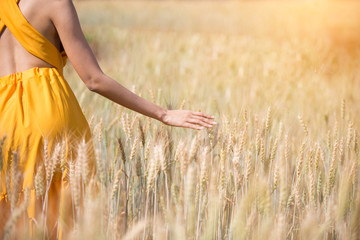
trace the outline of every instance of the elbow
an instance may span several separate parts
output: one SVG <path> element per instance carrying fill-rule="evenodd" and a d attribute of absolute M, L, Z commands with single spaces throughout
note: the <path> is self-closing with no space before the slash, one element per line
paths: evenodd
<path fill-rule="evenodd" d="M 92 92 L 97 92 L 97 90 L 95 84 L 91 83 L 87 83 L 86 85 L 89 91 L 90 90 Z"/>
<path fill-rule="evenodd" d="M 91 75 L 87 77 L 85 83 L 86 83 L 86 87 L 92 92 L 98 92 L 101 85 L 102 74 L 98 74 L 94 75 Z"/>

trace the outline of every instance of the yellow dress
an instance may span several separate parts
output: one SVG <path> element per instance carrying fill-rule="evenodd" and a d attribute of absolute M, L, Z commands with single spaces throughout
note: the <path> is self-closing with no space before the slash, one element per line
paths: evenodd
<path fill-rule="evenodd" d="M 65 139 L 65 157 L 67 161 L 76 159 L 77 146 L 80 141 L 85 140 L 87 144 L 87 156 L 90 162 L 94 163 L 94 154 L 90 129 L 74 94 L 63 76 L 62 70 L 66 60 L 65 52 L 61 53 L 53 44 L 28 23 L 18 7 L 16 0 L 0 0 L 0 33 L 7 28 L 26 50 L 35 56 L 54 66 L 53 68 L 42 68 L 36 67 L 6 76 L 0 77 L 0 141 L 5 133 L 6 137 L 2 150 L 0 176 L 0 201 L 8 202 L 6 176 L 9 153 L 17 150 L 19 154 L 18 163 L 18 169 L 22 174 L 23 184 L 22 189 L 30 188 L 30 198 L 27 213 L 30 219 L 35 217 L 37 209 L 34 186 L 34 180 L 37 169 L 44 161 L 44 144 L 46 140 L 49 154 L 53 151 L 55 145 Z M 60 196 L 62 191 L 70 178 L 62 173 L 62 179 L 54 179 L 55 183 L 49 190 L 49 201 Z"/>

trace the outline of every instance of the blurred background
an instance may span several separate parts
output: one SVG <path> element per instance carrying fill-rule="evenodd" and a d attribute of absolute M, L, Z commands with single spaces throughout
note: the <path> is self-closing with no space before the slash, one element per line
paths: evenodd
<path fill-rule="evenodd" d="M 148 99 L 170 108 L 179 108 L 182 104 L 187 108 L 213 113 L 218 117 L 235 118 L 245 109 L 252 114 L 264 117 L 267 108 L 271 105 L 275 118 L 281 118 L 290 128 L 294 124 L 298 124 L 297 117 L 300 113 L 313 131 L 317 131 L 318 126 L 327 126 L 332 123 L 333 116 L 339 113 L 341 102 L 345 100 L 351 118 L 360 117 L 360 69 L 360 1 L 328 1 L 324 0 L 310 1 L 134 1 L 90 1 L 82 0 L 75 3 L 85 35 L 104 71 L 124 85 Z M 100 96 L 88 92 L 72 68 L 68 67 L 66 73 L 87 116 L 95 112 L 100 116 L 104 116 L 112 103 Z"/>
<path fill-rule="evenodd" d="M 108 239 L 120 239 L 127 229 L 140 233 L 138 239 L 217 239 L 358 239 L 360 208 L 359 180 L 360 76 L 360 1 L 177 1 L 75 1 L 84 33 L 104 72 L 144 98 L 170 109 L 182 108 L 202 111 L 215 115 L 218 125 L 211 129 L 196 131 L 169 127 L 121 107 L 107 99 L 88 90 L 69 63 L 64 74 L 75 93 L 92 129 L 97 153 L 97 175 L 93 180 L 101 187 L 98 196 L 88 195 L 90 205 L 83 216 L 85 220 L 79 232 L 85 236 L 73 239 L 89 239 L 95 236 L 115 236 Z M 150 218 L 149 227 L 146 231 L 142 219 Z"/>

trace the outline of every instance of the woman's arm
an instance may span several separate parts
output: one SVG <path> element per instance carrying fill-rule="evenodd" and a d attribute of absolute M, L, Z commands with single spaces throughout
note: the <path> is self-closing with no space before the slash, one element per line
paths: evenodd
<path fill-rule="evenodd" d="M 86 85 L 88 89 L 101 95 L 123 106 L 172 126 L 185 127 L 196 129 L 200 129 L 203 127 L 210 127 L 216 124 L 212 119 L 215 117 L 198 112 L 194 112 L 186 110 L 167 110 L 138 96 L 124 87 L 116 81 L 103 73 L 83 34 L 75 8 L 71 0 L 54 0 L 53 9 L 51 19 L 56 28 L 62 43 L 70 61 L 79 75 Z"/>

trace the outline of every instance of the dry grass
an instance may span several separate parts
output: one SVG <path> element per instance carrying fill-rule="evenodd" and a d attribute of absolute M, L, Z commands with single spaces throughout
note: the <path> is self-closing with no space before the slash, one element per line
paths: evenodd
<path fill-rule="evenodd" d="M 148 99 L 170 108 L 188 108 L 216 114 L 219 125 L 213 129 L 196 132 L 191 130 L 170 128 L 116 105 L 100 96 L 88 92 L 71 67 L 67 68 L 65 73 L 91 125 L 97 157 L 96 175 L 87 180 L 86 160 L 81 153 L 69 166 L 75 230 L 65 233 L 67 238 L 86 239 L 241 239 L 356 239 L 360 235 L 359 152 L 359 124 L 360 56 L 360 39 L 356 30 L 360 28 L 359 2 L 311 2 L 218 2 L 81 2 L 77 6 L 84 31 L 104 70 L 124 85 Z M 40 184 L 52 171 L 39 169 L 38 184 L 41 196 L 47 183 Z M 11 222 L 23 212 L 23 205 L 15 209 Z M 8 236 L 28 237 L 14 231 Z M 37 236 L 44 236 L 43 229 L 38 226 Z"/>

